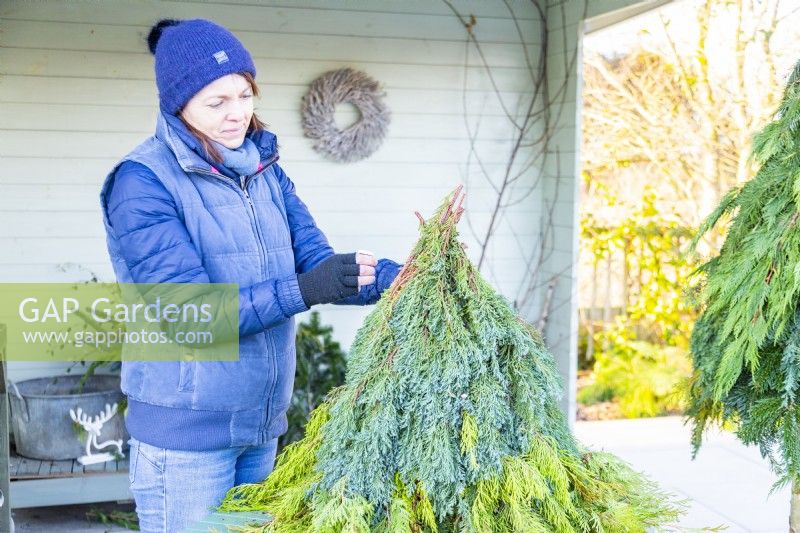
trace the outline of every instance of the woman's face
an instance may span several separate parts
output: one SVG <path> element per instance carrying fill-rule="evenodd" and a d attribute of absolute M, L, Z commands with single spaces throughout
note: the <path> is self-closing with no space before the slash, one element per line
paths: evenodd
<path fill-rule="evenodd" d="M 211 139 L 228 148 L 234 149 L 242 146 L 253 112 L 253 91 L 247 80 L 239 74 L 231 74 L 220 78 L 209 84 L 194 95 L 184 107 L 181 114 L 185 121 Z"/>

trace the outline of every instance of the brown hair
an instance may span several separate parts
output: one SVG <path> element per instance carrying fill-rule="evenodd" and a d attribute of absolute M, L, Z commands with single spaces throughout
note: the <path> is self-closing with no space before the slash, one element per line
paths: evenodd
<path fill-rule="evenodd" d="M 208 157 L 217 163 L 221 163 L 223 159 L 221 155 L 209 137 L 192 126 L 187 122 L 179 110 L 178 116 L 188 129 L 201 143 Z M 251 115 L 251 119 L 247 129 L 247 133 L 264 129 L 266 129 L 266 124 L 259 119 L 255 112 Z M 254 78 L 249 72 L 239 72 L 238 74 L 244 77 L 249 84 L 255 97 L 260 95 L 258 87 Z"/>

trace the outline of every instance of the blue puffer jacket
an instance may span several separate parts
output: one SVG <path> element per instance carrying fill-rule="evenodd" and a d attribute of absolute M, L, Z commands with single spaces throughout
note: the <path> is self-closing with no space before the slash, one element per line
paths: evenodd
<path fill-rule="evenodd" d="M 239 283 L 240 361 L 123 361 L 122 390 L 128 397 L 127 427 L 132 436 L 149 444 L 171 449 L 204 450 L 263 443 L 286 432 L 286 413 L 291 397 L 295 370 L 294 315 L 307 309 L 298 287 L 297 273 L 308 271 L 334 252 L 297 195 L 293 184 L 276 162 L 278 158 L 276 136 L 264 130 L 250 135 L 261 152 L 262 168 L 239 182 L 222 175 L 189 147 L 160 113 L 155 134 L 133 150 L 108 174 L 100 194 L 109 253 L 118 282 L 155 283 Z M 377 264 L 377 283 L 363 288 L 359 295 L 341 303 L 366 304 L 376 302 L 382 290 L 389 286 L 400 268 L 396 263 L 383 259 Z"/>

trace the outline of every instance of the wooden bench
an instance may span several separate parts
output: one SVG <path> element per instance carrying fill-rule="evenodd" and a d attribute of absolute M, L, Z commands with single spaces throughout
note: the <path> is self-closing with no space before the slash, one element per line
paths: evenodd
<path fill-rule="evenodd" d="M 129 490 L 127 457 L 120 460 L 84 466 L 76 460 L 54 461 L 45 461 L 26 458 L 18 455 L 9 440 L 8 392 L 6 386 L 6 324 L 0 324 L 0 532 L 9 531 L 11 526 L 10 509 L 46 506 L 133 500 Z"/>
<path fill-rule="evenodd" d="M 107 501 L 122 501 L 132 499 L 128 482 L 129 458 L 92 465 L 81 465 L 77 460 L 49 461 L 36 460 L 19 456 L 9 442 L 8 401 L 6 385 L 5 325 L 0 323 L 0 533 L 12 530 L 10 509 L 43 506 L 88 503 Z M 229 526 L 242 526 L 269 521 L 269 516 L 263 513 L 214 513 L 186 529 L 186 533 L 226 532 Z"/>
<path fill-rule="evenodd" d="M 10 500 L 11 508 L 20 508 L 90 503 L 108 501 L 119 501 L 132 500 L 128 477 L 129 461 L 127 457 L 119 460 L 84 466 L 76 460 L 67 460 L 55 461 L 31 459 L 17 455 L 13 447 L 9 451 L 8 473 L 10 480 Z"/>

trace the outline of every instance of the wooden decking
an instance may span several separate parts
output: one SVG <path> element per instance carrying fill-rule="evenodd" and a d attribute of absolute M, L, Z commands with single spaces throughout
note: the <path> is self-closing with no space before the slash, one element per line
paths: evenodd
<path fill-rule="evenodd" d="M 114 473 L 128 473 L 129 463 L 127 456 L 121 460 L 83 466 L 77 460 L 45 461 L 27 458 L 17 455 L 12 448 L 9 463 L 9 473 L 11 480 L 62 477 L 69 477 L 79 475 L 84 475 Z"/>
<path fill-rule="evenodd" d="M 120 460 L 84 466 L 76 460 L 46 461 L 32 459 L 18 456 L 12 446 L 9 459 L 10 497 L 12 508 L 36 507 L 107 501 L 119 501 L 132 499 L 129 489 L 128 474 L 129 463 L 126 450 L 126 457 Z"/>

